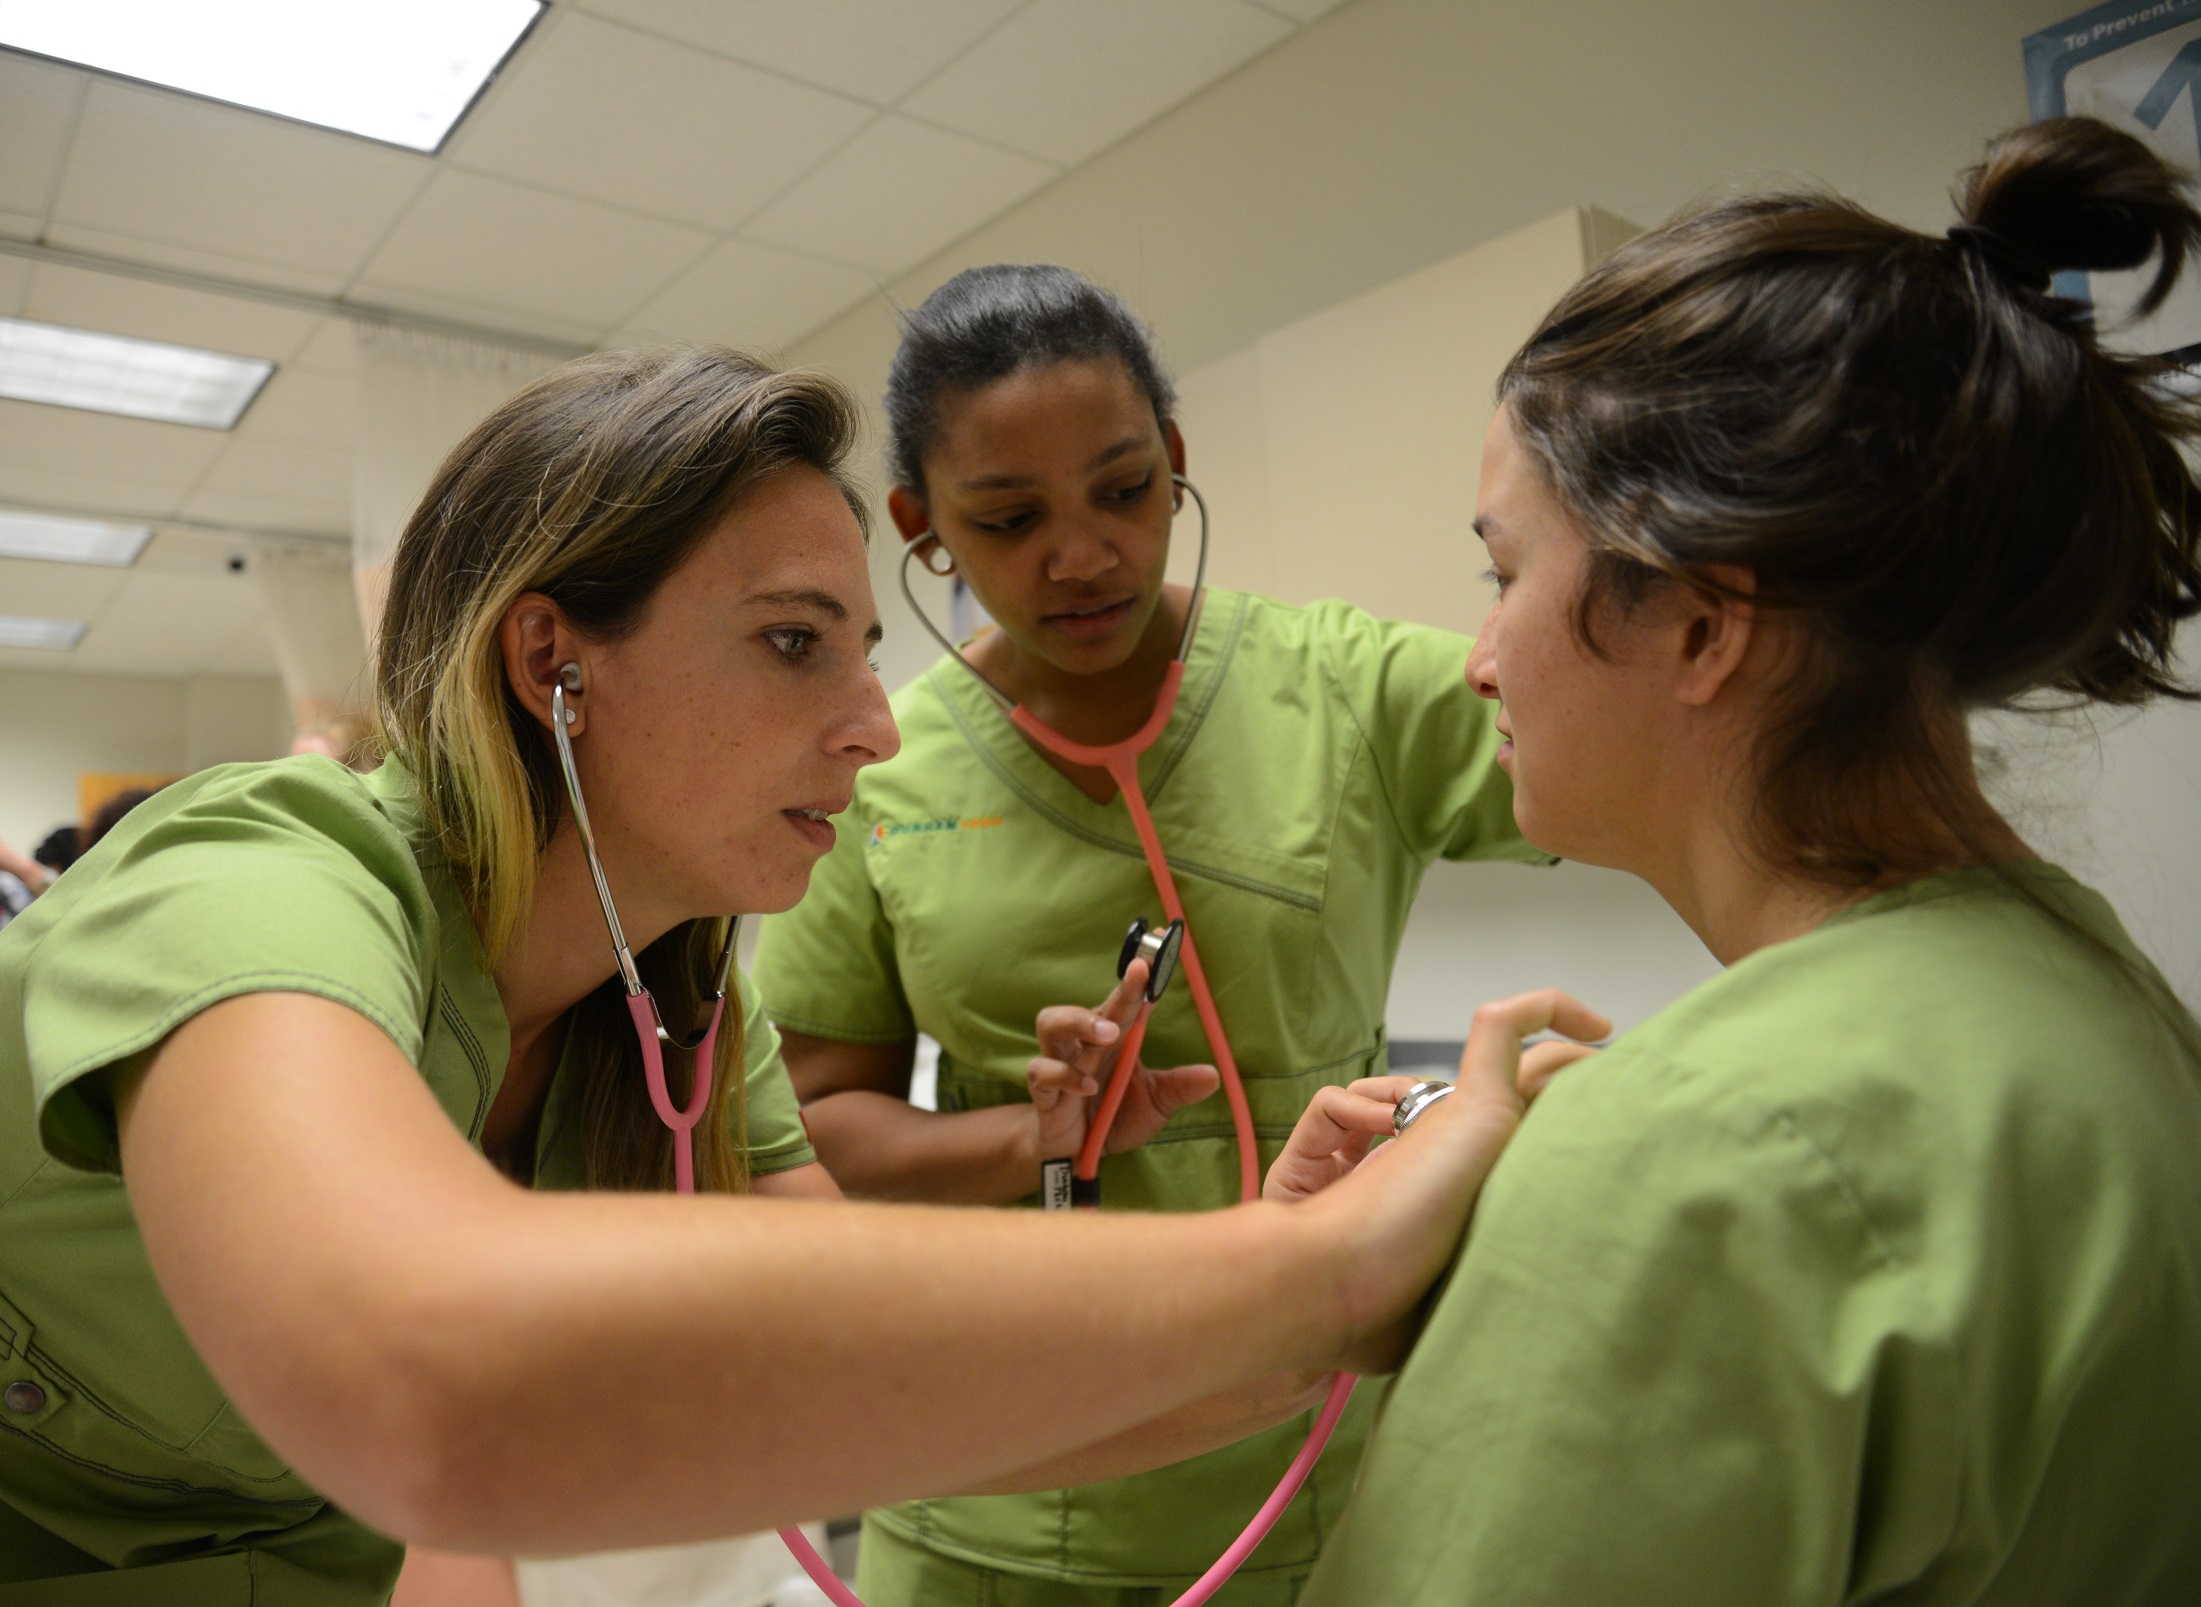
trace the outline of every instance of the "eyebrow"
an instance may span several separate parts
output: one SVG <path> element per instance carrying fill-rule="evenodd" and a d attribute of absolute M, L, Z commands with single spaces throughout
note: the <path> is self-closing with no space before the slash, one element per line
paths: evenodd
<path fill-rule="evenodd" d="M 1035 476 L 1010 474 L 979 477 L 958 482 L 958 489 L 968 491 L 1025 489 L 1038 483 Z M 1094 472 L 1137 452 L 1149 444 L 1149 438 L 1143 435 L 1131 435 L 1105 449 L 1085 465 L 1085 472 Z"/>
<path fill-rule="evenodd" d="M 798 588 L 757 593 L 745 599 L 745 603 L 815 608 L 838 622 L 848 620 L 849 612 L 845 605 L 830 593 L 810 588 Z M 883 639 L 883 627 L 876 619 L 866 631 L 863 639 L 868 646 L 875 645 Z"/>

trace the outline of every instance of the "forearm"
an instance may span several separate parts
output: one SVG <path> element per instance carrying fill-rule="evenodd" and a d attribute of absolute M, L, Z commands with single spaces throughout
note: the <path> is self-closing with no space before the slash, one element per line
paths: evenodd
<path fill-rule="evenodd" d="M 983 1483 L 961 1494 L 997 1494 L 1049 1490 L 1130 1476 L 1218 1449 L 1321 1406 L 1334 1374 L 1290 1372 L 1276 1375 L 1191 1404 L 1093 1445 Z"/>
<path fill-rule="evenodd" d="M 735 1532 L 998 1479 L 1266 1374 L 1335 1365 L 1347 1351 L 1357 1259 L 1303 1207 L 1255 1206 L 1197 1216 L 1075 1216 L 731 1197 L 530 1194 L 500 1179 L 458 1133 L 390 1042 L 358 1016 L 323 1001 L 262 995 L 215 1007 L 176 1033 L 121 1098 L 124 1174 L 156 1275 L 201 1358 L 273 1448 L 335 1502 L 400 1538 L 453 1549 L 519 1552 L 644 1545 Z"/>
<path fill-rule="evenodd" d="M 977 1111 L 940 1113 L 922 1110 L 895 1096 L 865 1089 L 826 1094 L 804 1105 L 804 1116 L 815 1148 L 838 1184 L 850 1197 L 962 1205 L 1008 1205 L 1032 1195 L 1038 1187 L 1037 1122 L 1031 1106 L 1022 1101 Z"/>

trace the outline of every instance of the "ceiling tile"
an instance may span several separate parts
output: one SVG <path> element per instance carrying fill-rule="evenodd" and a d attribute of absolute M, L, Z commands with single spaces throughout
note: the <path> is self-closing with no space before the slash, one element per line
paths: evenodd
<path fill-rule="evenodd" d="M 20 240 L 34 240 L 39 237 L 43 226 L 42 217 L 0 209 L 0 236 Z"/>
<path fill-rule="evenodd" d="M 178 511 L 181 517 L 227 525 L 245 532 L 294 533 L 348 538 L 351 524 L 349 508 L 324 503 L 208 489 L 195 492 Z"/>
<path fill-rule="evenodd" d="M 549 36 L 532 44 L 453 154 L 456 164 L 723 231 L 733 226 L 853 134 L 872 113 L 856 102 L 583 14 L 569 14 Z"/>
<path fill-rule="evenodd" d="M 586 0 L 586 9 L 887 106 L 901 97 L 1020 5 L 1022 0 L 827 0 Z"/>
<path fill-rule="evenodd" d="M 427 157 L 184 97 L 99 80 L 92 85 L 64 170 L 54 216 L 60 221 L 331 273 L 351 272 L 400 214 L 432 165 Z"/>
<path fill-rule="evenodd" d="M 24 305 L 27 317 L 50 323 L 283 362 L 305 341 L 316 321 L 312 315 L 251 300 L 157 284 L 113 274 L 39 264 Z"/>
<path fill-rule="evenodd" d="M 1042 162 L 897 116 L 886 116 L 789 191 L 742 231 L 757 240 L 807 250 L 883 274 L 897 273 L 972 230 L 1052 179 L 1057 170 Z"/>
<path fill-rule="evenodd" d="M 1344 4 L 1346 0 L 1256 0 L 1267 9 L 1282 13 L 1302 23 L 1310 22 Z"/>
<path fill-rule="evenodd" d="M 1037 0 L 908 99 L 905 111 L 1069 165 L 1085 160 L 1293 32 L 1292 24 L 1243 0 L 1111 0 L 1105 7 L 1086 0 Z"/>
<path fill-rule="evenodd" d="M 280 668 L 273 651 L 271 632 L 263 618 L 239 632 L 228 645 L 212 653 L 201 662 L 197 673 L 208 675 L 279 676 Z"/>
<path fill-rule="evenodd" d="M 349 450 L 238 436 L 201 481 L 197 494 L 234 494 L 292 502 L 316 504 L 347 518 L 352 499 L 352 458 Z"/>
<path fill-rule="evenodd" d="M 355 438 L 352 382 L 346 379 L 297 367 L 279 369 L 246 412 L 236 432 L 239 437 L 300 443 L 349 451 Z"/>
<path fill-rule="evenodd" d="M 210 577 L 132 572 L 71 657 L 74 669 L 170 676 L 197 674 L 208 659 L 265 616 L 261 589 L 249 573 Z"/>
<path fill-rule="evenodd" d="M 308 371 L 326 376 L 347 377 L 353 373 L 356 344 L 353 322 L 345 317 L 330 317 L 323 320 L 296 353 L 289 368 L 291 372 Z"/>
<path fill-rule="evenodd" d="M 57 222 L 40 236 L 47 244 L 125 261 L 177 269 L 192 274 L 320 296 L 335 296 L 350 281 L 350 267 L 340 272 L 318 272 L 280 263 L 253 260 L 230 252 L 202 250 L 115 231 Z"/>
<path fill-rule="evenodd" d="M 21 316 L 23 299 L 27 292 L 34 270 L 34 264 L 26 259 L 0 254 L 0 312 L 12 316 Z"/>
<path fill-rule="evenodd" d="M 653 336 L 719 342 L 754 351 L 778 350 L 878 288 L 875 278 L 861 270 L 735 239 L 719 246 L 638 315 L 625 335 L 637 343 Z"/>
<path fill-rule="evenodd" d="M 711 237 L 699 231 L 472 174 L 443 171 L 367 267 L 369 286 L 425 292 L 490 308 L 506 307 L 572 321 L 599 331 L 614 326 L 707 249 Z"/>
<path fill-rule="evenodd" d="M 106 472 L 84 473 L 57 472 L 42 467 L 0 463 L 0 501 L 37 509 L 49 509 L 148 519 L 173 515 L 187 495 L 195 473 L 165 485 L 118 479 Z"/>
<path fill-rule="evenodd" d="M 31 214 L 42 214 L 50 198 L 53 180 L 65 146 L 71 118 L 85 83 L 85 74 L 0 50 L 0 148 L 7 156 L 0 164 L 0 208 Z"/>
<path fill-rule="evenodd" d="M 44 405 L 0 400 L 0 463 L 94 478 L 113 473 L 140 484 L 173 484 L 186 488 L 195 482 L 230 438 L 225 432 Z"/>
<path fill-rule="evenodd" d="M 81 564 L 0 558 L 0 613 L 23 616 L 90 621 L 96 618 L 120 589 L 130 570 Z"/>

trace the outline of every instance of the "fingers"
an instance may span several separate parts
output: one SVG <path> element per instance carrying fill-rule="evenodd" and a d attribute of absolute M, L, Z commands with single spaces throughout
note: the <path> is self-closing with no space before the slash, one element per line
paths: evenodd
<path fill-rule="evenodd" d="M 1179 1067 L 1147 1071 L 1149 1098 L 1157 1115 L 1165 1120 L 1178 1110 L 1212 1096 L 1220 1086 L 1220 1075 L 1212 1065 L 1191 1065 Z"/>
<path fill-rule="evenodd" d="M 1148 967 L 1144 960 L 1135 961 L 1097 1011 L 1078 1006 L 1051 1006 L 1041 1011 L 1037 1020 L 1037 1035 L 1042 1055 L 1057 1060 L 1075 1059 L 1083 1049 L 1113 1046 L 1141 1005 Z"/>
<path fill-rule="evenodd" d="M 1580 1061 L 1594 1057 L 1603 1051 L 1587 1045 L 1548 1039 L 1524 1049 L 1516 1079 L 1517 1088 L 1523 1100 L 1532 1102 L 1559 1072 Z"/>
<path fill-rule="evenodd" d="M 1459 1080 L 1461 1088 L 1512 1101 L 1522 1098 L 1516 1082 L 1521 1066 L 1521 1039 L 1539 1031 L 1555 1030 L 1574 1038 L 1601 1038 L 1610 1034 L 1612 1024 L 1604 1017 L 1558 989 L 1544 989 L 1486 1003 L 1475 1011 L 1471 1033 L 1462 1057 Z"/>
<path fill-rule="evenodd" d="M 1054 1100 L 1066 1095 L 1091 1097 L 1101 1091 L 1098 1077 L 1090 1070 L 1048 1057 L 1033 1058 L 1027 1068 L 1027 1083 L 1036 1100 L 1045 1093 L 1050 1109 Z"/>

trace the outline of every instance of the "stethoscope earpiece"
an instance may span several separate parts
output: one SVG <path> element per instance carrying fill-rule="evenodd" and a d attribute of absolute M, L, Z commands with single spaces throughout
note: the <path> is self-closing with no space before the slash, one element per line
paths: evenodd
<path fill-rule="evenodd" d="M 577 663 L 569 662 L 561 667 L 558 673 L 559 689 L 570 695 L 579 695 L 582 690 L 580 669 Z M 576 723 L 577 716 L 575 710 L 565 707 L 562 698 L 553 700 L 558 704 L 563 724 L 568 727 Z"/>

